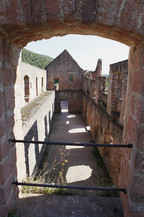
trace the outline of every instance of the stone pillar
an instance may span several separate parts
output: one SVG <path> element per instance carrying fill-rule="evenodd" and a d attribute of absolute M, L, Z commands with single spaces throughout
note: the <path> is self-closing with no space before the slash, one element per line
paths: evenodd
<path fill-rule="evenodd" d="M 111 112 L 116 110 L 116 88 L 117 90 L 116 81 L 116 76 L 113 71 L 113 67 L 112 66 L 114 65 L 110 65 L 110 69 L 109 80 L 108 93 L 107 104 L 107 108 L 108 114 L 111 114 Z"/>
<path fill-rule="evenodd" d="M 0 103 L 1 101 L 0 110 L 0 216 L 6 216 L 8 213 L 13 204 L 14 200 L 14 189 L 12 185 L 13 178 L 17 176 L 16 167 L 16 148 L 14 144 L 10 144 L 8 141 L 9 138 L 14 138 L 14 115 L 15 101 L 14 86 L 16 78 L 16 71 L 14 66 L 17 65 L 17 57 L 15 54 L 16 49 L 15 48 L 10 42 L 4 39 L 1 39 L 0 42 Z"/>
<path fill-rule="evenodd" d="M 95 97 L 96 91 L 96 81 L 94 80 L 90 80 L 90 86 L 89 93 L 90 91 L 89 96 L 91 97 Z"/>
<path fill-rule="evenodd" d="M 97 64 L 95 71 L 96 73 L 96 77 L 98 77 L 102 76 L 102 59 L 98 59 Z"/>
<path fill-rule="evenodd" d="M 134 147 L 131 151 L 131 149 L 123 149 L 119 182 L 120 187 L 127 188 L 127 194 L 121 193 L 121 197 L 125 215 L 127 217 L 140 217 L 144 216 L 144 46 L 143 44 L 140 46 L 134 47 L 130 49 L 129 63 L 128 82 L 127 91 L 125 120 L 124 125 L 124 144 L 132 143 Z"/>
<path fill-rule="evenodd" d="M 120 115 L 119 122 L 122 126 L 124 124 L 125 112 L 126 101 L 126 97 L 127 83 L 127 79 L 128 71 L 124 71 L 123 73 L 122 82 L 122 89 L 121 98 L 121 102 Z"/>
<path fill-rule="evenodd" d="M 95 102 L 98 103 L 98 100 L 100 95 L 101 83 L 101 77 L 97 77 L 96 82 L 96 91 L 95 98 Z"/>

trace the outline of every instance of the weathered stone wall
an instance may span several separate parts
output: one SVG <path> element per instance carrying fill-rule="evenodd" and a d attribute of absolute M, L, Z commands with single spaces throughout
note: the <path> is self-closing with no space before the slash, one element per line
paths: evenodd
<path fill-rule="evenodd" d="M 22 124 L 23 136 L 24 140 L 37 141 L 44 141 L 49 138 L 48 137 L 50 129 L 50 125 L 52 118 L 54 110 L 55 91 L 46 91 L 45 92 L 31 102 L 29 103 L 21 109 L 22 120 Z M 25 147 L 24 148 L 24 154 L 25 158 L 23 162 L 24 165 L 25 163 L 26 173 L 24 173 L 28 176 L 34 176 L 37 171 L 40 161 L 41 163 L 43 152 L 44 154 L 45 145 L 37 144 L 20 144 Z M 20 168 L 19 168 L 19 164 L 17 169 L 22 169 Z"/>
<path fill-rule="evenodd" d="M 89 125 L 90 126 L 90 130 L 93 137 L 97 143 L 106 144 L 114 143 L 115 144 L 121 144 L 122 142 L 123 128 L 119 124 L 114 121 L 106 111 L 100 104 L 96 104 L 94 100 L 87 95 L 83 94 L 82 105 L 82 112 L 88 126 Z M 119 177 L 120 171 L 120 165 L 122 154 L 121 149 L 111 148 L 99 148 L 99 150 L 101 154 L 109 173 L 111 177 L 115 184 L 118 184 Z"/>
<path fill-rule="evenodd" d="M 123 187 L 127 186 L 128 193 L 128 197 L 121 194 L 122 201 L 125 208 L 125 216 L 137 216 L 142 217 L 144 214 L 144 203 L 143 199 L 144 193 L 144 168 L 143 164 L 144 154 L 144 99 L 144 78 L 143 80 L 144 72 L 144 66 L 143 68 L 144 60 L 144 46 L 143 44 L 136 47 L 130 49 L 129 63 L 129 67 L 128 82 L 127 89 L 129 90 L 127 93 L 126 108 L 124 130 L 124 144 L 132 143 L 134 146 L 132 150 L 127 150 L 123 149 L 122 155 L 123 157 L 121 163 L 121 170 L 119 180 L 119 186 Z"/>
<path fill-rule="evenodd" d="M 84 72 L 83 71 L 72 57 L 65 49 L 61 54 L 57 57 L 45 68 L 47 71 L 47 89 L 50 90 L 54 90 L 55 88 L 54 79 L 55 81 L 55 79 L 59 81 L 58 90 L 82 90 L 83 86 L 83 76 Z"/>
<path fill-rule="evenodd" d="M 21 62 L 20 62 L 17 69 L 18 78 L 18 82 L 19 88 L 18 86 L 19 95 L 21 102 L 20 104 L 22 108 L 26 103 L 25 99 L 25 95 L 24 78 L 26 76 L 30 77 L 29 78 L 29 102 L 31 101 L 38 96 L 43 92 L 46 90 L 46 71 L 31 65 L 27 63 Z M 43 80 L 43 87 L 42 84 L 42 78 Z M 35 83 L 37 82 L 37 84 Z M 36 80 L 37 78 L 37 81 Z"/>
<path fill-rule="evenodd" d="M 20 53 L 20 49 L 16 46 L 11 44 L 9 41 L 0 39 L 0 103 L 1 101 L 0 110 L 0 196 L 0 216 L 4 216 L 7 214 L 14 202 L 15 197 L 16 193 L 12 185 L 12 180 L 13 182 L 14 177 L 17 177 L 16 162 L 16 149 L 15 145 L 8 142 L 9 138 L 12 138 L 19 134 L 15 131 L 14 126 L 17 116 L 15 114 L 16 105 L 16 101 L 14 91 L 14 85 L 16 81 L 16 70 Z M 19 132 L 20 134 L 20 129 Z"/>
<path fill-rule="evenodd" d="M 62 90 L 64 91 L 56 91 L 55 104 L 55 112 L 57 113 L 61 112 L 61 107 L 60 105 L 61 101 L 65 100 L 68 101 L 68 112 L 81 112 L 82 108 L 81 105 L 82 107 L 82 91 L 74 90 L 64 90 L 66 91 Z"/>
<path fill-rule="evenodd" d="M 6 37 L 14 43 L 19 44 L 19 46 L 25 46 L 28 42 L 67 34 L 79 34 L 96 35 L 119 41 L 128 45 L 133 46 L 134 44 L 138 44 L 141 40 L 144 40 L 144 29 L 143 31 L 144 20 L 142 19 L 143 15 L 143 1 L 141 0 L 137 1 L 133 0 L 115 0 L 108 1 L 104 0 L 100 1 L 90 1 L 86 0 L 80 1 L 72 1 L 68 0 L 66 1 L 56 0 L 52 2 L 49 0 L 45 1 L 41 0 L 36 3 L 29 0 L 24 1 L 20 0 L 19 1 L 13 0 L 14 1 L 9 0 L 7 1 L 2 1 L 0 6 L 0 10 L 1 36 Z"/>
<path fill-rule="evenodd" d="M 126 61 L 123 61 L 113 64 L 110 65 L 110 69 L 109 82 L 108 91 L 107 110 L 110 115 L 112 115 L 119 120 L 119 121 L 122 125 L 124 122 L 125 109 L 126 99 L 127 80 L 128 72 L 128 60 L 124 60 Z"/>

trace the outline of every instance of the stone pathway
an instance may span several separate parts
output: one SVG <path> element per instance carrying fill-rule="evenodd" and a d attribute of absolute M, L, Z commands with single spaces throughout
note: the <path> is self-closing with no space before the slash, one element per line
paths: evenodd
<path fill-rule="evenodd" d="M 44 177 L 46 183 L 65 184 L 79 186 L 99 186 L 103 183 L 99 183 L 107 178 L 105 173 L 103 169 L 96 164 L 96 160 L 93 155 L 93 147 L 75 146 L 61 146 L 53 145 L 49 147 L 49 152 L 48 159 L 46 159 L 44 172 L 40 174 Z M 49 140 L 53 141 L 66 142 L 80 142 L 84 143 L 85 142 L 89 143 L 91 139 L 90 134 L 86 127 L 83 119 L 81 114 L 76 114 L 62 113 L 60 114 L 56 114 L 54 118 L 49 139 Z"/>
<path fill-rule="evenodd" d="M 51 195 L 23 194 L 19 202 L 19 210 L 18 212 L 20 217 L 123 217 L 121 208 L 119 198 L 111 197 L 104 197 L 105 193 L 101 192 L 91 191 L 76 191 L 78 190 L 72 192 L 73 195 Z M 67 146 L 50 146 L 48 158 L 44 161 L 44 168 L 40 175 L 45 183 L 63 184 L 79 186 L 105 186 L 109 183 L 106 183 L 106 175 L 104 169 L 96 164 L 96 160 L 92 154 L 93 149 L 89 147 Z M 78 142 L 90 142 L 92 139 L 83 119 L 81 114 L 72 114 L 65 112 L 60 114 L 56 114 L 54 118 L 49 139 L 53 141 Z"/>

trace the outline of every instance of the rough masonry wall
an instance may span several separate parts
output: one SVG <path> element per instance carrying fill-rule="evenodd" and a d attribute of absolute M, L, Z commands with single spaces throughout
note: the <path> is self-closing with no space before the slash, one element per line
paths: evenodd
<path fill-rule="evenodd" d="M 126 61 L 123 61 L 113 64 L 110 65 L 109 84 L 108 89 L 107 110 L 110 115 L 114 117 L 123 125 L 124 123 L 125 110 L 126 100 L 127 81 L 128 71 L 128 60 L 124 60 Z"/>
<path fill-rule="evenodd" d="M 15 145 L 8 142 L 9 139 L 15 137 L 17 134 L 14 128 L 14 126 L 16 119 L 15 111 L 16 105 L 16 101 L 14 93 L 14 86 L 16 79 L 16 70 L 20 54 L 20 50 L 17 46 L 13 45 L 8 41 L 4 39 L 3 41 L 1 38 L 0 43 L 0 103 L 1 101 L 0 110 L 0 196 L 0 216 L 4 216 L 7 214 L 14 202 L 16 194 L 15 190 L 12 185 L 12 182 L 15 177 L 17 177 L 16 162 L 16 149 Z"/>
<path fill-rule="evenodd" d="M 0 29 L 2 37 L 6 37 L 14 43 L 18 44 L 21 46 L 25 46 L 28 42 L 67 34 L 79 34 L 96 35 L 119 41 L 126 44 L 131 45 L 137 44 L 144 39 L 144 32 L 143 27 L 144 23 L 143 14 L 143 1 L 141 0 L 137 1 L 133 0 L 109 0 L 111 1 L 103 0 L 99 1 L 89 0 L 91 1 L 85 0 L 81 1 L 77 0 L 73 1 L 69 0 L 64 1 L 58 0 L 50 1 L 52 0 L 45 0 L 47 1 L 40 0 L 35 3 L 35 1 L 28 0 L 22 1 L 24 0 L 15 1 L 17 0 L 9 0 L 5 1 L 1 1 L 0 10 L 0 19 L 1 29 Z"/>
<path fill-rule="evenodd" d="M 21 102 L 21 107 L 22 107 L 26 104 L 25 97 L 25 90 L 24 81 L 24 77 L 27 76 L 29 77 L 29 102 L 31 101 L 38 96 L 43 92 L 46 90 L 46 71 L 31 65 L 27 63 L 21 62 L 20 62 L 17 69 L 18 78 L 18 82 L 19 88 L 18 86 L 19 95 Z"/>
<path fill-rule="evenodd" d="M 55 111 L 56 113 L 60 113 L 61 111 L 61 101 L 65 100 L 68 101 L 68 112 L 77 113 L 81 112 L 82 110 L 82 91 L 74 90 L 64 90 L 66 91 L 62 90 L 64 91 L 56 91 L 55 104 Z"/>
<path fill-rule="evenodd" d="M 83 71 L 72 57 L 65 49 L 60 55 L 56 58 L 46 67 L 47 73 L 47 89 L 49 90 L 53 90 L 55 89 L 55 85 L 54 81 L 57 79 L 59 81 L 58 90 L 82 90 L 83 86 L 83 76 L 84 72 Z"/>
<path fill-rule="evenodd" d="M 123 150 L 122 156 L 123 156 L 121 163 L 121 171 L 120 175 L 119 184 L 122 187 L 127 186 L 128 193 L 129 197 L 126 195 L 121 195 L 122 201 L 125 208 L 125 216 L 132 217 L 138 216 L 143 217 L 144 215 L 144 200 L 143 202 L 144 194 L 144 166 L 143 162 L 144 156 L 144 78 L 143 80 L 144 74 L 144 46 L 143 44 L 136 47 L 131 48 L 130 52 L 129 65 L 128 86 L 127 87 L 129 91 L 127 93 L 126 109 L 124 131 L 124 144 L 132 143 L 134 146 L 132 150 Z"/>
<path fill-rule="evenodd" d="M 93 137 L 96 143 L 106 144 L 115 143 L 113 144 L 118 144 L 122 143 L 123 128 L 117 123 L 111 119 L 111 118 L 105 110 L 100 105 L 96 104 L 94 100 L 87 95 L 84 94 L 82 100 L 82 112 L 88 126 L 89 125 L 90 126 L 90 130 Z M 101 154 L 108 171 L 114 183 L 117 184 L 119 180 L 120 166 L 122 154 L 122 150 L 121 149 L 107 148 L 99 148 L 99 150 Z"/>
<path fill-rule="evenodd" d="M 53 91 L 45 91 L 45 92 L 41 94 L 41 95 L 31 102 L 29 103 L 21 109 L 22 120 L 22 124 L 23 136 L 24 140 L 36 141 L 41 140 L 39 141 L 44 141 L 49 138 L 48 137 L 50 129 L 50 124 L 53 116 L 54 110 L 55 92 Z M 25 176 L 23 178 L 26 176 L 34 176 L 36 173 L 39 167 L 39 165 L 42 159 L 46 145 L 36 144 L 20 144 L 25 147 L 24 148 L 24 153 L 21 153 L 21 155 L 24 154 L 25 158 L 23 162 L 23 164 L 25 164 L 26 171 L 23 172 L 25 172 Z M 20 170 L 19 166 L 18 164 L 18 170 Z"/>

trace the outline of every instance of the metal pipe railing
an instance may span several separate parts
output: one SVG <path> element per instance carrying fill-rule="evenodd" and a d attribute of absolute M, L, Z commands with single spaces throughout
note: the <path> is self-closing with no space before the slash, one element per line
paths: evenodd
<path fill-rule="evenodd" d="M 78 146 L 93 147 L 104 147 L 119 148 L 133 148 L 133 145 L 131 144 L 124 145 L 122 144 L 103 144 L 87 143 L 82 143 L 74 142 L 76 143 L 67 142 L 63 142 L 47 141 L 37 141 L 23 140 L 9 139 L 9 142 L 14 143 L 26 143 L 37 144 L 52 145 L 61 145 L 74 146 Z"/>
<path fill-rule="evenodd" d="M 79 186 L 75 186 L 59 185 L 54 185 L 46 184 L 30 183 L 16 182 L 18 181 L 14 182 L 11 183 L 14 185 L 28 186 L 43 187 L 58 188 L 72 189 L 87 190 L 92 190 L 105 191 L 109 191 L 120 192 L 127 193 L 127 190 L 122 188 L 118 188 L 106 187 L 95 187 Z"/>

